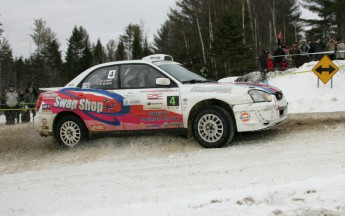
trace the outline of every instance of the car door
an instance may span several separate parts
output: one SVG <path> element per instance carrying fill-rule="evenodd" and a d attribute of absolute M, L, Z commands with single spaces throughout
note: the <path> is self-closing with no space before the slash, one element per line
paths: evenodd
<path fill-rule="evenodd" d="M 119 66 L 113 65 L 99 68 L 94 71 L 84 79 L 80 85 L 81 89 L 76 89 L 78 92 L 77 96 L 79 100 L 78 105 L 80 115 L 86 124 L 90 131 L 105 131 L 122 130 L 123 128 L 122 121 L 123 123 L 123 118 L 129 111 L 129 107 L 123 105 L 124 99 L 118 92 L 119 82 Z"/>
<path fill-rule="evenodd" d="M 180 94 L 178 86 L 174 83 L 169 86 L 160 86 L 156 85 L 156 78 L 165 78 L 166 76 L 154 67 L 144 64 L 125 64 L 120 66 L 120 85 L 119 94 L 124 97 L 124 106 L 130 107 L 129 112 L 124 119 L 123 126 L 124 130 L 162 129 L 173 128 L 183 128 L 183 120 L 181 108 Z"/>

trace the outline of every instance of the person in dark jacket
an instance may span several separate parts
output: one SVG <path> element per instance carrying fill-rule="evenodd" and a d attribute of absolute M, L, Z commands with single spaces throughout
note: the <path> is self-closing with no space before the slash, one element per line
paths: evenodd
<path fill-rule="evenodd" d="M 260 57 L 260 59 L 261 71 L 265 71 L 267 68 L 267 57 L 268 59 L 269 50 L 267 49 L 265 49 L 262 53 Z"/>
<path fill-rule="evenodd" d="M 312 44 L 312 48 L 315 53 L 323 52 L 325 48 L 325 44 L 322 42 L 320 38 L 319 38 Z M 318 61 L 322 58 L 323 54 L 315 54 L 313 60 Z"/>
<path fill-rule="evenodd" d="M 275 67 L 278 68 L 280 63 L 284 58 L 285 57 L 285 53 L 282 49 L 282 46 L 280 45 L 279 44 L 277 49 L 274 53 L 274 57 Z"/>

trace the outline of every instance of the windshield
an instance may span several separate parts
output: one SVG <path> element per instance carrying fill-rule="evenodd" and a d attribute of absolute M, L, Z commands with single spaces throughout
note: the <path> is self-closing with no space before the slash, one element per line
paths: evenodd
<path fill-rule="evenodd" d="M 183 66 L 179 64 L 165 63 L 163 64 L 157 64 L 157 66 L 165 71 L 182 83 L 191 83 L 202 82 L 206 82 L 209 80 L 189 70 Z"/>

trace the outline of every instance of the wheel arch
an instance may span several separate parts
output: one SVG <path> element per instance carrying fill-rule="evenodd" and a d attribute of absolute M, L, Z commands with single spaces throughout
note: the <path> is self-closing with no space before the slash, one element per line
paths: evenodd
<path fill-rule="evenodd" d="M 55 117 L 53 124 L 53 131 L 57 130 L 56 129 L 56 127 L 59 121 L 64 117 L 69 115 L 74 116 L 80 120 L 84 125 L 87 130 L 87 133 L 89 133 L 89 130 L 87 126 L 81 117 L 77 114 L 73 112 L 65 111 L 61 112 Z"/>
<path fill-rule="evenodd" d="M 192 109 L 190 110 L 188 118 L 188 137 L 191 137 L 193 133 L 192 127 L 194 118 L 195 118 L 198 112 L 204 108 L 212 106 L 222 107 L 223 108 L 230 114 L 234 121 L 235 125 L 235 130 L 237 133 L 237 130 L 235 118 L 231 105 L 221 100 L 217 99 L 207 99 L 209 100 L 205 100 L 201 101 L 194 105 Z"/>

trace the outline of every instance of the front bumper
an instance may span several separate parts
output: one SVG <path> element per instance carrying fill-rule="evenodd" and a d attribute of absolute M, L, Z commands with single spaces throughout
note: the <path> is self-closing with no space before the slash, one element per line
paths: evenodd
<path fill-rule="evenodd" d="M 254 131 L 267 129 L 276 125 L 283 121 L 287 118 L 288 110 L 288 104 L 284 97 L 283 99 L 278 102 L 276 99 L 271 102 L 255 103 L 251 104 L 235 105 L 233 109 L 236 121 L 237 128 L 237 132 Z"/>

